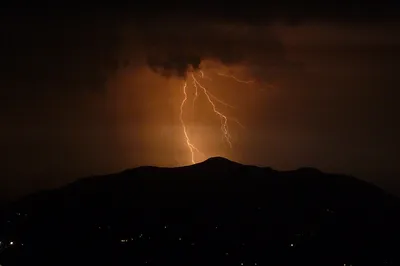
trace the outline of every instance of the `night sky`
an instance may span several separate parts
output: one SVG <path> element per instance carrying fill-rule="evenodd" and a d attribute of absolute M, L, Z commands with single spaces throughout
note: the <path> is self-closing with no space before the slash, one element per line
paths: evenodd
<path fill-rule="evenodd" d="M 81 177 L 114 172 L 141 165 L 176 166 L 191 164 L 189 149 L 186 145 L 179 117 L 184 79 L 188 82 L 184 119 L 192 142 L 204 155 L 197 155 L 196 162 L 214 156 L 223 156 L 242 163 L 269 166 L 281 170 L 310 166 L 326 171 L 351 174 L 400 194 L 400 120 L 399 93 L 400 31 L 399 4 L 394 1 L 380 1 L 367 4 L 362 1 L 347 1 L 343 4 L 326 1 L 272 4 L 247 1 L 228 4 L 205 2 L 177 2 L 160 5 L 149 3 L 102 7 L 80 6 L 59 2 L 47 7 L 10 5 L 1 9 L 0 76 L 0 198 L 11 198 L 41 189 L 60 186 Z M 232 149 L 224 140 L 220 128 L 220 119 L 212 111 L 204 95 L 200 95 L 193 110 L 194 89 L 190 79 L 191 72 L 216 97 L 235 108 L 216 103 L 217 108 L 229 118 L 229 128 L 232 139 Z M 245 85 L 219 73 L 254 82 Z M 200 69 L 206 76 L 203 80 L 200 76 Z"/>

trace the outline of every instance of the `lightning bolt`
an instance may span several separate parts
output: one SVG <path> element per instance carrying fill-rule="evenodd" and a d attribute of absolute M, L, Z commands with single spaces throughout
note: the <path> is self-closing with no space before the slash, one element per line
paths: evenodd
<path fill-rule="evenodd" d="M 232 149 L 231 136 L 229 130 L 228 123 L 228 119 L 224 114 L 217 110 L 216 106 L 211 97 L 208 91 L 195 77 L 193 73 L 192 72 L 191 76 L 193 80 L 193 83 L 197 91 L 197 86 L 201 88 L 208 101 L 212 107 L 213 110 L 216 115 L 220 118 L 221 122 L 221 130 L 226 141 Z"/>
<path fill-rule="evenodd" d="M 191 161 L 194 165 L 196 163 L 195 158 L 195 151 L 201 153 L 191 142 L 187 132 L 186 126 L 183 118 L 184 110 L 184 106 L 187 100 L 187 94 L 186 90 L 187 86 L 187 82 L 185 81 L 183 86 L 183 90 L 184 98 L 181 103 L 180 108 L 180 119 L 184 134 L 187 147 L 189 148 L 191 155 Z"/>
<path fill-rule="evenodd" d="M 198 97 L 198 89 L 194 81 L 193 84 L 195 88 L 195 95 L 193 99 L 193 111 L 195 108 L 195 103 Z"/>
<path fill-rule="evenodd" d="M 229 78 L 231 78 L 240 83 L 251 84 L 249 83 L 253 83 L 256 81 L 252 80 L 243 80 L 239 79 L 235 76 L 234 75 L 230 75 L 222 73 L 217 73 L 217 75 Z"/>
<path fill-rule="evenodd" d="M 196 155 L 199 154 L 205 157 L 203 153 L 193 144 L 189 136 L 188 132 L 187 127 L 184 120 L 184 109 L 186 103 L 188 99 L 188 94 L 187 92 L 188 84 L 192 84 L 194 91 L 194 96 L 192 101 L 193 115 L 193 120 L 194 118 L 195 105 L 200 93 L 202 93 L 206 98 L 211 108 L 214 113 L 220 120 L 220 129 L 222 133 L 223 140 L 232 148 L 232 138 L 229 129 L 228 121 L 236 122 L 240 127 L 245 128 L 236 118 L 231 118 L 226 115 L 220 111 L 217 107 L 216 102 L 226 107 L 235 108 L 235 107 L 225 102 L 214 95 L 202 84 L 196 76 L 202 79 L 207 79 L 210 81 L 212 79 L 205 75 L 203 71 L 199 70 L 200 71 L 187 73 L 187 77 L 184 82 L 182 90 L 183 92 L 183 98 L 180 107 L 180 120 L 184 137 L 185 143 L 190 152 L 191 163 L 194 164 L 196 163 Z M 226 77 L 231 78 L 240 83 L 244 83 L 249 84 L 255 81 L 247 81 L 241 80 L 232 75 L 229 75 L 221 73 L 217 73 L 218 75 Z M 190 82 L 187 82 L 189 78 Z"/>
<path fill-rule="evenodd" d="M 199 76 L 203 79 L 207 79 L 211 81 L 213 80 L 209 77 L 207 76 L 206 76 L 202 70 L 199 70 Z"/>
<path fill-rule="evenodd" d="M 230 78 L 234 80 L 239 83 L 249 84 L 254 83 L 255 83 L 255 80 L 244 80 L 240 79 L 233 75 L 226 74 L 224 73 L 219 72 L 215 74 L 223 77 Z M 264 86 L 270 89 L 276 89 L 276 87 L 274 85 L 270 84 L 263 84 Z M 260 91 L 264 91 L 264 88 L 259 88 Z"/>

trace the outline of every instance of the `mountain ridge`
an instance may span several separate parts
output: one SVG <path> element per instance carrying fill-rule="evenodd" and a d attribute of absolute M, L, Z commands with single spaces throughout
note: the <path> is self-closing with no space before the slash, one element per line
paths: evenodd
<path fill-rule="evenodd" d="M 102 183 L 110 185 L 113 183 L 124 182 L 132 182 L 138 187 L 150 182 L 160 182 L 163 184 L 170 182 L 197 183 L 211 182 L 207 184 L 212 186 L 212 182 L 258 182 L 262 182 L 282 183 L 298 183 L 302 184 L 315 182 L 319 183 L 332 182 L 332 185 L 336 183 L 344 183 L 350 187 L 364 187 L 364 189 L 396 198 L 372 183 L 361 180 L 349 175 L 341 174 L 325 173 L 316 168 L 308 167 L 302 167 L 294 170 L 280 171 L 274 169 L 270 167 L 264 167 L 242 164 L 223 157 L 212 157 L 201 162 L 191 165 L 176 167 L 142 166 L 124 170 L 120 172 L 104 175 L 91 176 L 78 179 L 70 183 L 55 189 L 46 190 L 33 193 L 16 201 L 12 205 L 40 196 L 42 194 L 52 194 L 75 187 L 95 186 Z"/>
<path fill-rule="evenodd" d="M 212 158 L 198 164 L 175 168 L 149 167 L 139 167 L 113 174 L 81 179 L 60 188 L 33 194 L 8 206 L 1 219 L 0 242 L 10 243 L 2 253 L 9 260 L 3 265 L 65 265 L 69 264 L 126 265 L 126 261 L 138 264 L 153 261 L 162 261 L 159 265 L 203 265 L 238 265 L 247 260 L 265 262 L 264 265 L 344 265 L 387 265 L 387 260 L 394 264 L 400 261 L 398 239 L 400 235 L 400 205 L 399 200 L 373 185 L 350 176 L 324 173 L 314 168 L 301 168 L 291 171 L 278 171 L 268 168 L 240 164 L 224 158 Z M 227 253 L 235 255 L 233 264 L 225 261 Z M 298 246 L 300 257 L 294 254 L 293 248 Z M 199 247 L 199 254 L 189 251 Z M 331 257 L 333 249 L 336 256 Z"/>

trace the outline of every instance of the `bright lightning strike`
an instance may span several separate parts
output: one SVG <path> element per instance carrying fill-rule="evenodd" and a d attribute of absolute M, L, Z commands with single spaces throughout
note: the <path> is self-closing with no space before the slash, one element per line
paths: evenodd
<path fill-rule="evenodd" d="M 193 73 L 192 72 L 191 76 L 193 80 L 195 87 L 199 86 L 203 91 L 208 100 L 211 105 L 214 112 L 220 118 L 221 122 L 221 130 L 226 141 L 232 149 L 231 137 L 229 132 L 228 123 L 228 119 L 224 114 L 217 110 L 217 109 L 214 102 L 213 102 L 207 89 L 200 83 L 198 81 L 195 77 Z"/>
<path fill-rule="evenodd" d="M 195 76 L 195 74 L 200 78 L 205 79 L 212 80 L 208 76 L 207 77 L 201 69 L 196 73 L 188 73 L 189 78 L 194 89 L 194 96 L 192 102 L 193 113 L 195 109 L 195 103 L 199 96 L 199 92 L 202 92 L 211 106 L 211 108 L 214 113 L 220 120 L 221 125 L 220 127 L 224 141 L 232 148 L 232 138 L 230 133 L 228 124 L 229 120 L 230 120 L 236 123 L 240 126 L 244 128 L 244 126 L 235 118 L 230 118 L 223 113 L 217 108 L 216 103 L 222 104 L 227 107 L 234 108 L 234 107 L 223 101 L 218 98 L 209 91 Z M 199 154 L 204 157 L 204 155 L 191 141 L 184 119 L 184 109 L 186 102 L 188 99 L 187 89 L 188 87 L 188 81 L 186 80 L 183 86 L 183 99 L 180 106 L 180 120 L 184 136 L 184 141 L 190 152 L 192 165 L 196 163 L 196 155 Z M 226 77 L 231 78 L 240 83 L 244 83 L 249 84 L 255 81 L 247 81 L 241 80 L 232 75 L 229 75 L 221 73 L 217 73 L 218 75 Z"/>
<path fill-rule="evenodd" d="M 222 73 L 217 73 L 217 75 L 225 77 L 231 78 L 240 83 L 251 84 L 249 83 L 254 83 L 254 80 L 243 80 L 239 79 L 233 75 L 230 75 Z"/>
<path fill-rule="evenodd" d="M 202 70 L 199 70 L 199 76 L 203 79 L 207 79 L 211 81 L 213 80 L 209 77 L 207 76 L 206 76 Z"/>
<path fill-rule="evenodd" d="M 195 95 L 193 99 L 193 111 L 195 107 L 195 103 L 198 97 L 198 89 L 195 82 L 193 82 L 193 84 L 195 88 Z"/>
<path fill-rule="evenodd" d="M 187 86 L 187 82 L 185 82 L 183 86 L 183 90 L 184 98 L 181 103 L 180 110 L 180 119 L 184 134 L 187 146 L 189 149 L 191 153 L 191 161 L 194 165 L 195 163 L 195 151 L 199 152 L 199 151 L 190 141 L 190 139 L 188 135 L 185 123 L 183 117 L 184 111 L 184 107 L 185 103 L 187 100 L 187 95 L 186 90 Z"/>

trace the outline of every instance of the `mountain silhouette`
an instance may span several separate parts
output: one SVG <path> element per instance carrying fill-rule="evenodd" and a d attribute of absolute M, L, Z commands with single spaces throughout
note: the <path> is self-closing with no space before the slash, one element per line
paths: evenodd
<path fill-rule="evenodd" d="M 220 167 L 234 167 L 242 164 L 235 162 L 223 157 L 212 157 L 196 165 L 205 165 L 212 166 L 214 165 Z"/>
<path fill-rule="evenodd" d="M 373 185 L 350 176 L 324 173 L 314 168 L 302 168 L 291 171 L 278 171 L 268 168 L 240 164 L 221 157 L 215 157 L 194 165 L 174 168 L 150 167 L 140 167 L 109 175 L 84 178 L 58 189 L 45 191 L 28 196 L 8 206 L 3 213 L 3 225 L 0 232 L 0 264 L 5 265 L 89 265 L 151 265 L 262 265 L 399 265 L 400 209 L 399 200 Z"/>

